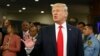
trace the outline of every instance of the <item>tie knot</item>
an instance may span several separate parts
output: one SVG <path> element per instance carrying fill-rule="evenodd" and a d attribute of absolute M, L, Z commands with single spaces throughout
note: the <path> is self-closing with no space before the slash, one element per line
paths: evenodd
<path fill-rule="evenodd" d="M 62 28 L 61 24 L 59 27 L 60 28 Z"/>

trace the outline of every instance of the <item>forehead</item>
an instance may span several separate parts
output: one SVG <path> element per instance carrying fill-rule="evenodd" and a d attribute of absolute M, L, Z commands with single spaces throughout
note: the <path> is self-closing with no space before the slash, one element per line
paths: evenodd
<path fill-rule="evenodd" d="M 27 22 L 23 22 L 22 25 L 29 25 L 29 23 Z"/>
<path fill-rule="evenodd" d="M 83 27 L 85 25 L 82 24 L 80 24 L 76 26 L 80 27 Z"/>
<path fill-rule="evenodd" d="M 84 29 L 89 29 L 89 27 L 87 26 L 85 26 Z"/>
<path fill-rule="evenodd" d="M 35 30 L 36 30 L 36 27 L 32 27 L 31 26 L 30 31 Z"/>
<path fill-rule="evenodd" d="M 51 10 L 63 10 L 65 8 L 60 6 L 55 6 L 51 8 L 53 9 Z"/>

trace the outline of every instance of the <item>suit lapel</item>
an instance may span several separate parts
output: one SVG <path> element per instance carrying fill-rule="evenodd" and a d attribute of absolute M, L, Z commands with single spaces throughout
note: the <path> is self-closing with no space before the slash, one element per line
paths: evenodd
<path fill-rule="evenodd" d="M 51 44 L 53 45 L 55 53 L 56 53 L 57 48 L 56 47 L 56 38 L 55 29 L 55 25 L 52 25 L 50 29 L 51 33 L 50 31 L 51 41 L 52 43 Z"/>
<path fill-rule="evenodd" d="M 67 56 L 69 56 L 70 49 L 72 37 L 71 36 L 72 32 L 71 34 L 72 31 L 71 26 L 67 24 Z"/>

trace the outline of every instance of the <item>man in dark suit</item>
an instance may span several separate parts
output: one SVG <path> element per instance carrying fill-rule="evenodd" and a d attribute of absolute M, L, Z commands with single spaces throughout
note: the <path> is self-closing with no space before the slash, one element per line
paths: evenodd
<path fill-rule="evenodd" d="M 25 37 L 25 35 L 29 35 L 29 27 L 30 27 L 28 22 L 27 21 L 23 21 L 21 25 L 22 28 L 20 32 L 19 33 L 19 37 L 20 35 L 21 39 L 25 39 L 24 35 Z M 18 54 L 17 56 L 27 56 L 26 53 L 25 48 L 24 50 L 25 46 L 23 42 L 21 42 L 21 49 L 19 50 L 21 50 Z"/>
<path fill-rule="evenodd" d="M 83 56 L 83 52 L 82 37 L 80 31 L 74 27 L 68 24 L 67 24 L 66 20 L 67 20 L 68 13 L 68 9 L 66 5 L 62 3 L 55 3 L 57 4 L 53 4 L 52 9 L 53 21 L 54 19 L 55 24 L 50 26 L 45 27 L 40 29 L 40 31 L 39 31 L 37 39 L 30 40 L 32 39 L 30 37 L 26 37 L 29 39 L 25 40 L 22 40 L 26 46 L 27 49 L 33 49 L 31 52 L 31 54 L 35 54 L 36 55 L 37 53 L 37 56 Z"/>

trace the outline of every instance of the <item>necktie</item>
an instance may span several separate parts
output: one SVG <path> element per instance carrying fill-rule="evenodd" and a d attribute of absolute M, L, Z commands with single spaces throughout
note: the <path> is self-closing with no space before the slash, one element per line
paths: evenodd
<path fill-rule="evenodd" d="M 58 36 L 57 41 L 57 55 L 59 56 L 63 56 L 63 35 L 62 30 L 62 26 L 59 26 Z"/>

